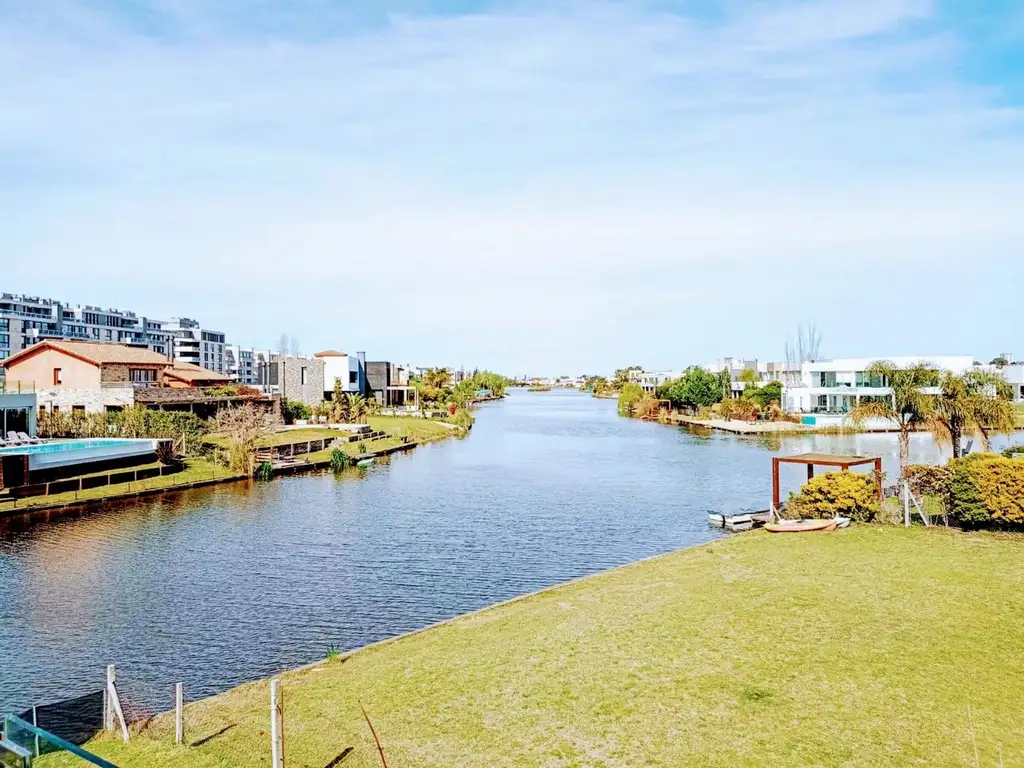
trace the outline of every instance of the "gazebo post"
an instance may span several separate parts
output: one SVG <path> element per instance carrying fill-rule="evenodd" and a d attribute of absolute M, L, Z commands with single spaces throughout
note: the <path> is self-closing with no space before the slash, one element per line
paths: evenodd
<path fill-rule="evenodd" d="M 814 479 L 814 463 L 807 463 L 807 478 L 808 482 Z"/>
<path fill-rule="evenodd" d="M 777 457 L 773 457 L 772 461 L 773 463 L 773 506 L 776 511 L 778 510 L 780 502 L 780 481 L 779 477 L 780 461 Z"/>
<path fill-rule="evenodd" d="M 884 494 L 882 474 L 882 462 L 881 458 L 876 458 L 874 463 L 875 469 L 876 479 L 879 497 L 879 502 L 884 502 Z"/>

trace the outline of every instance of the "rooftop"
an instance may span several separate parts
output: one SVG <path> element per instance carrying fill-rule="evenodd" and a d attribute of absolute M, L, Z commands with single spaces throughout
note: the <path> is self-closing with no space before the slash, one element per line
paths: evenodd
<path fill-rule="evenodd" d="M 325 350 L 314 354 L 314 357 L 348 357 L 347 353 L 341 352 L 334 350 Z"/>
<path fill-rule="evenodd" d="M 178 361 L 172 367 L 165 371 L 165 375 L 178 379 L 187 383 L 192 383 L 196 381 L 214 381 L 226 383 L 230 381 L 230 377 L 202 367 L 190 363 Z"/>
<path fill-rule="evenodd" d="M 47 348 L 58 350 L 75 357 L 97 365 L 110 364 L 168 365 L 167 357 L 146 348 L 121 344 L 84 341 L 71 341 L 47 339 L 31 346 L 7 358 L 2 364 L 9 366 L 13 362 Z"/>

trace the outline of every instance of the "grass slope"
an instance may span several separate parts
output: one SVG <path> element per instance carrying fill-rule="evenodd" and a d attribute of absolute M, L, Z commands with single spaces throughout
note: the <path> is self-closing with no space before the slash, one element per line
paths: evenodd
<path fill-rule="evenodd" d="M 0 504 L 0 511 L 29 509 L 33 507 L 47 506 L 85 500 L 95 500 L 133 491 L 160 489 L 171 489 L 197 482 L 233 476 L 230 470 L 200 457 L 185 459 L 186 467 L 181 472 L 129 483 L 123 483 L 103 486 L 78 492 L 69 492 L 18 499 L 17 504 L 9 503 Z M 82 475 L 86 477 L 132 471 L 158 465 L 148 464 L 140 466 Z"/>
<path fill-rule="evenodd" d="M 939 530 L 858 527 L 834 534 L 794 535 L 747 534 L 611 571 L 305 670 L 284 675 L 287 765 L 324 767 L 351 746 L 343 768 L 379 766 L 358 702 L 367 706 L 393 768 L 528 766 L 577 767 L 648 766 L 877 765 L 994 766 L 1024 764 L 1024 545 L 1007 537 L 971 536 Z M 269 763 L 268 683 L 262 680 L 186 707 L 186 740 L 194 742 L 230 726 L 230 730 L 198 747 L 173 747 L 173 718 L 164 714 L 127 746 L 103 738 L 90 747 L 122 766 L 248 766 Z M 73 764 L 48 757 L 44 766 Z"/>

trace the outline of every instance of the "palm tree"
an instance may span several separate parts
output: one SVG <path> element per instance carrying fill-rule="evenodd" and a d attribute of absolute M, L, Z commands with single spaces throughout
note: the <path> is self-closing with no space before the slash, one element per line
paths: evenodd
<path fill-rule="evenodd" d="M 871 418 L 879 418 L 890 422 L 897 428 L 899 440 L 900 480 L 904 479 L 909 461 L 910 432 L 931 426 L 936 407 L 936 397 L 925 393 L 924 389 L 937 384 L 937 370 L 925 363 L 918 363 L 902 369 L 886 361 L 877 361 L 866 372 L 873 377 L 881 377 L 891 390 L 891 396 L 861 403 L 850 412 L 849 417 L 854 423 L 861 423 Z"/>
<path fill-rule="evenodd" d="M 966 435 L 979 439 L 985 451 L 990 448 L 990 434 L 1007 434 L 1015 430 L 1015 411 L 1005 390 L 1006 382 L 996 373 L 980 371 L 973 371 L 960 375 L 945 373 L 940 381 L 940 391 L 929 427 L 939 443 L 951 445 L 953 458 L 961 457 L 961 438 Z"/>
<path fill-rule="evenodd" d="M 353 423 L 364 423 L 366 412 L 366 402 L 362 396 L 351 393 L 348 397 L 348 409 L 350 418 Z"/>

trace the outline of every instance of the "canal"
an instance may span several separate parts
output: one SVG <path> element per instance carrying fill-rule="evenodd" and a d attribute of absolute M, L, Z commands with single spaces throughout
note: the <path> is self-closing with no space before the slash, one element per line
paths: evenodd
<path fill-rule="evenodd" d="M 340 477 L 325 474 L 211 488 L 0 533 L 0 711 L 11 711 L 95 690 L 102 686 L 105 664 L 117 664 L 120 688 L 136 708 L 160 711 L 172 708 L 173 683 L 183 680 L 189 700 L 325 656 L 329 648 L 350 649 L 553 584 L 659 553 L 704 542 L 722 534 L 708 527 L 706 510 L 767 506 L 772 454 L 817 451 L 884 455 L 890 476 L 896 473 L 896 440 L 890 435 L 749 438 L 695 433 L 616 417 L 615 403 L 568 391 L 518 393 L 478 409 L 476 426 L 468 438 L 425 446 L 382 465 Z M 914 460 L 936 460 L 935 444 L 924 435 L 914 438 Z M 782 478 L 787 489 L 799 486 L 801 468 Z"/>

